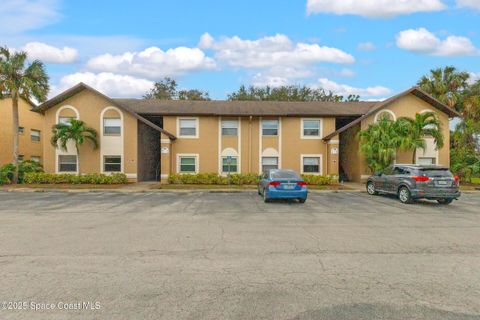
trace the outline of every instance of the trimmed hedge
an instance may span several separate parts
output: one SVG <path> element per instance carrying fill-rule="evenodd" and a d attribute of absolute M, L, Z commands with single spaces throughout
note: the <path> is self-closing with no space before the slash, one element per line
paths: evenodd
<path fill-rule="evenodd" d="M 229 185 L 229 178 L 226 176 L 222 176 L 215 173 L 200 173 L 198 174 L 171 174 L 168 178 L 168 183 L 173 184 L 190 184 L 213 185 Z M 230 185 L 256 185 L 259 181 L 259 174 L 248 173 L 250 174 L 230 174 Z M 302 177 L 307 184 L 312 185 L 326 185 L 331 184 L 333 180 L 331 176 L 306 175 L 302 175 Z"/>
<path fill-rule="evenodd" d="M 303 174 L 302 177 L 307 184 L 308 185 L 330 185 L 333 181 L 333 177 L 331 176 L 313 175 Z"/>
<path fill-rule="evenodd" d="M 26 173 L 24 177 L 24 183 L 29 184 L 125 184 L 129 182 L 126 175 L 122 173 L 115 173 L 110 175 L 93 173 L 94 174 L 85 174 L 81 175 L 69 174 L 62 174 L 40 173 Z"/>
<path fill-rule="evenodd" d="M 198 174 L 173 174 L 169 175 L 168 182 L 171 184 L 198 184 L 209 185 L 207 184 L 216 185 L 225 185 L 229 184 L 229 178 L 226 176 L 222 176 L 215 173 L 200 173 Z M 252 185 L 258 183 L 258 175 L 254 174 L 230 174 L 230 184 L 237 185 Z"/>
<path fill-rule="evenodd" d="M 0 185 L 9 184 L 11 183 L 11 181 L 8 176 L 8 173 L 0 171 Z"/>
<path fill-rule="evenodd" d="M 480 177 L 473 177 L 475 178 L 471 178 L 471 183 L 474 184 L 480 184 Z"/>
<path fill-rule="evenodd" d="M 43 172 L 43 167 L 37 162 L 29 160 L 19 162 L 18 168 L 18 182 L 23 184 L 24 175 L 28 173 L 38 173 Z M 10 184 L 13 179 L 15 170 L 15 165 L 10 163 L 0 167 L 0 184 Z"/>

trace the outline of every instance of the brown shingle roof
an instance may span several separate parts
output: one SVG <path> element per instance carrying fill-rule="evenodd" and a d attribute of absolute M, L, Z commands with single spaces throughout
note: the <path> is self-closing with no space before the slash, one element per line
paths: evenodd
<path fill-rule="evenodd" d="M 425 101 L 430 104 L 437 109 L 445 113 L 451 118 L 460 116 L 460 114 L 446 105 L 442 103 L 416 86 L 411 88 L 392 97 L 388 99 L 378 103 L 365 114 L 343 127 L 335 131 L 323 138 L 323 140 L 327 141 L 331 139 L 335 136 L 356 125 L 362 121 L 376 112 L 386 107 L 395 101 L 409 94 L 412 94 Z"/>
<path fill-rule="evenodd" d="M 150 115 L 204 115 L 227 116 L 362 116 L 378 103 L 376 102 L 289 102 L 267 101 L 200 101 L 156 100 L 134 99 L 113 99 L 117 104 L 125 106 L 139 114 Z"/>

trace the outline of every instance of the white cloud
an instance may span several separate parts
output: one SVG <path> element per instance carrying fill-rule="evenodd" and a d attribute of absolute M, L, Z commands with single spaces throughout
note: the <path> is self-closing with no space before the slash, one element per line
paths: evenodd
<path fill-rule="evenodd" d="M 468 81 L 470 85 L 477 83 L 475 82 L 480 81 L 480 72 L 474 73 L 476 72 L 470 72 L 470 77 Z"/>
<path fill-rule="evenodd" d="M 438 11 L 446 9 L 446 5 L 440 0 L 333 0 L 307 0 L 307 14 L 322 13 L 326 13 L 340 15 L 356 15 L 375 18 L 386 18 L 400 15 L 404 15 L 419 12 L 427 12 Z"/>
<path fill-rule="evenodd" d="M 237 36 L 231 37 L 224 37 L 219 40 L 214 39 L 210 34 L 206 33 L 200 38 L 199 47 L 205 49 L 212 49 L 215 53 L 215 58 L 228 64 L 233 67 L 247 68 L 252 69 L 268 68 L 276 66 L 289 67 L 296 67 L 309 65 L 322 62 L 339 63 L 353 63 L 355 60 L 353 56 L 339 49 L 316 44 L 298 43 L 293 43 L 287 36 L 280 34 L 255 40 L 244 40 Z"/>
<path fill-rule="evenodd" d="M 79 72 L 67 75 L 61 78 L 58 84 L 52 88 L 50 95 L 51 98 L 63 91 L 68 89 L 81 82 L 83 82 L 110 97 L 122 97 L 131 98 L 140 97 L 153 86 L 153 82 L 148 80 L 135 78 L 130 76 L 120 75 L 109 73 L 99 73 L 97 74 L 89 72 Z"/>
<path fill-rule="evenodd" d="M 59 48 L 52 46 L 39 42 L 30 42 L 25 45 L 22 49 L 28 53 L 29 59 L 38 59 L 45 63 L 62 64 L 74 63 L 78 56 L 78 52 L 76 49 L 68 47 Z"/>
<path fill-rule="evenodd" d="M 164 51 L 157 47 L 151 47 L 139 52 L 127 52 L 119 55 L 105 54 L 90 59 L 87 63 L 87 68 L 95 71 L 119 73 L 142 77 L 149 79 L 158 79 L 167 76 L 174 76 L 196 71 L 207 70 L 211 70 L 216 68 L 215 61 L 211 58 L 207 57 L 203 51 L 197 48 L 178 47 Z"/>
<path fill-rule="evenodd" d="M 480 53 L 480 50 L 475 47 L 469 38 L 458 36 L 448 36 L 446 39 L 442 40 L 423 27 L 418 29 L 413 29 L 405 30 L 399 33 L 396 38 L 396 43 L 399 48 L 410 51 L 440 56 L 454 56 L 475 55 Z"/>
<path fill-rule="evenodd" d="M 480 10 L 480 1 L 476 0 L 457 0 L 456 3 L 458 7 L 465 8 L 469 8 L 473 9 Z"/>
<path fill-rule="evenodd" d="M 359 95 L 362 97 L 371 97 L 386 96 L 392 93 L 390 89 L 382 86 L 378 86 L 363 88 L 358 88 L 343 84 L 339 84 L 335 82 L 325 78 L 320 78 L 315 86 L 322 88 L 326 90 L 330 90 L 339 95 L 347 96 L 351 94 L 354 95 Z"/>
<path fill-rule="evenodd" d="M 7 34 L 17 34 L 27 30 L 37 29 L 56 22 L 60 18 L 60 14 L 58 12 L 59 0 L 2 0 L 0 7 L 0 33 Z"/>
<path fill-rule="evenodd" d="M 362 42 L 364 43 L 359 43 L 357 47 L 359 51 L 372 51 L 376 49 L 376 46 L 371 42 Z"/>

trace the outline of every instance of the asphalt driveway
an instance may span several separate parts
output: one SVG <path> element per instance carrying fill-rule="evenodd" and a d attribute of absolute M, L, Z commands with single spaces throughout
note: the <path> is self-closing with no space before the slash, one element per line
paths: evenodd
<path fill-rule="evenodd" d="M 290 203 L 264 203 L 254 192 L 234 194 L 193 192 L 189 193 L 0 193 L 0 302 L 0 319 L 329 319 L 480 319 L 480 194 L 467 194 L 448 207 L 426 202 L 404 206 L 391 197 L 371 197 L 364 193 L 324 193 L 311 195 L 306 204 Z"/>

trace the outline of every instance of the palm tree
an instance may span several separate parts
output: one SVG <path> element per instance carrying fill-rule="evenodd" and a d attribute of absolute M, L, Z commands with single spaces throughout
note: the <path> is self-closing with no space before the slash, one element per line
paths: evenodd
<path fill-rule="evenodd" d="M 448 67 L 434 69 L 430 71 L 430 74 L 422 77 L 417 84 L 420 88 L 447 105 L 453 109 L 461 111 L 463 91 L 469 86 L 467 82 L 470 76 L 467 72 L 461 72 L 452 66 L 446 66 Z"/>
<path fill-rule="evenodd" d="M 360 132 L 360 150 L 365 156 L 367 165 L 372 172 L 380 171 L 386 168 L 393 162 L 400 144 L 400 141 L 398 133 L 397 123 L 384 116 L 377 123 L 369 125 L 368 129 Z"/>
<path fill-rule="evenodd" d="M 15 167 L 15 172 L 13 182 L 18 183 L 18 144 L 19 138 L 18 134 L 19 122 L 19 111 L 18 109 L 19 97 L 29 101 L 32 97 L 41 102 L 45 102 L 49 91 L 48 77 L 42 62 L 37 59 L 27 65 L 27 56 L 26 52 L 19 52 L 11 53 L 7 47 L 0 47 L 0 98 L 7 96 L 11 97 L 12 101 L 13 135 L 13 163 Z"/>
<path fill-rule="evenodd" d="M 426 145 L 425 142 L 425 137 L 430 137 L 434 138 L 436 148 L 441 148 L 444 144 L 444 140 L 442 132 L 441 123 L 436 114 L 432 112 L 424 112 L 426 113 L 416 114 L 414 119 L 406 117 L 399 118 L 397 122 L 398 123 L 397 127 L 399 140 L 399 149 L 404 150 L 413 150 L 412 163 L 415 163 L 416 159 L 416 152 L 418 148 L 425 150 Z"/>
<path fill-rule="evenodd" d="M 69 123 L 61 123 L 54 125 L 52 129 L 52 133 L 51 144 L 55 147 L 60 147 L 64 151 L 68 151 L 68 141 L 74 141 L 77 154 L 77 159 L 79 168 L 78 172 L 80 172 L 80 146 L 87 140 L 91 142 L 93 146 L 93 150 L 98 148 L 97 136 L 97 132 L 93 128 L 87 127 L 85 123 L 82 121 L 74 119 L 71 119 Z"/>

